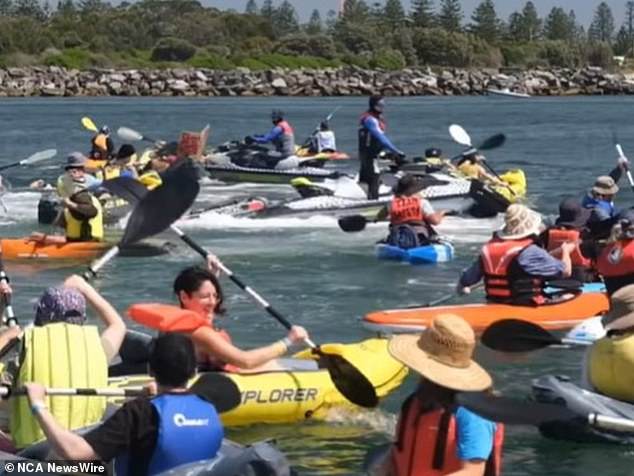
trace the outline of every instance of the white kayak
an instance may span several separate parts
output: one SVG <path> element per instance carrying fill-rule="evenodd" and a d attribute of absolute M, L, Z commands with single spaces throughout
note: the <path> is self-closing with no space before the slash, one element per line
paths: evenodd
<path fill-rule="evenodd" d="M 508 88 L 498 89 L 489 88 L 486 90 L 489 95 L 494 95 L 510 97 L 517 98 L 528 98 L 532 97 L 530 94 L 512 91 Z"/>

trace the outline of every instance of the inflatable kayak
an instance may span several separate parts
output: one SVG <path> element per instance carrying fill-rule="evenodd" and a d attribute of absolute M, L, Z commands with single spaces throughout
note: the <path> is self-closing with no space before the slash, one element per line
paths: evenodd
<path fill-rule="evenodd" d="M 455 250 L 450 243 L 445 242 L 407 249 L 403 249 L 397 246 L 393 246 L 388 244 L 377 244 L 376 251 L 377 258 L 385 260 L 392 260 L 409 262 L 411 264 L 425 264 L 452 261 Z"/>
<path fill-rule="evenodd" d="M 38 203 L 38 224 L 49 225 L 54 223 L 61 211 L 62 207 L 60 199 L 55 195 L 48 193 L 42 195 Z M 111 199 L 101 200 L 103 209 L 104 225 L 112 225 L 116 224 L 132 210 L 132 206 L 126 202 L 119 199 Z"/>
<path fill-rule="evenodd" d="M 257 423 L 286 423 L 308 419 L 325 419 L 333 407 L 358 408 L 343 397 L 335 387 L 327 371 L 318 367 L 314 356 L 309 349 L 295 355 L 290 359 L 282 359 L 285 370 L 249 374 L 223 373 L 238 385 L 242 396 L 241 404 L 236 408 L 221 415 L 223 423 L 228 426 L 236 426 Z M 328 344 L 320 346 L 325 352 L 340 354 L 362 372 L 373 383 L 378 397 L 385 397 L 402 383 L 408 372 L 407 368 L 390 356 L 387 350 L 387 340 L 375 338 L 352 344 Z M 121 388 L 125 387 L 143 385 L 151 378 L 146 375 L 131 375 L 110 378 L 110 385 Z M 113 403 L 119 403 L 121 399 L 113 399 Z"/>
<path fill-rule="evenodd" d="M 8 260 L 91 260 L 103 254 L 115 244 L 107 242 L 73 242 L 62 244 L 44 245 L 30 241 L 26 238 L 0 239 L 0 245 L 2 252 L 2 258 Z M 120 251 L 120 256 L 142 256 L 146 257 L 162 255 L 169 252 L 171 246 L 165 242 L 158 244 L 154 242 L 140 242 L 124 248 Z"/>
<path fill-rule="evenodd" d="M 634 444 L 634 404 L 623 402 L 582 388 L 572 383 L 568 377 L 562 376 L 546 376 L 533 380 L 532 391 L 535 400 L 540 402 L 561 404 L 579 415 L 579 419 L 567 419 L 551 424 L 546 424 L 539 427 L 540 431 L 544 436 L 555 439 L 586 443 L 611 443 Z M 633 428 L 631 432 L 613 431 L 586 424 L 588 413 L 596 413 L 611 417 L 621 418 L 632 421 Z"/>
<path fill-rule="evenodd" d="M 465 319 L 479 332 L 498 320 L 515 318 L 530 321 L 548 330 L 564 330 L 569 329 L 589 318 L 605 313 L 609 308 L 609 302 L 606 294 L 596 291 L 596 286 L 592 285 L 588 290 L 568 300 L 541 306 L 523 306 L 503 304 L 487 303 L 453 305 L 433 307 L 419 307 L 391 310 L 376 311 L 363 316 L 363 326 L 372 331 L 393 333 L 398 332 L 418 332 L 426 328 L 436 315 L 446 313 L 457 314 Z"/>
<path fill-rule="evenodd" d="M 225 439 L 216 457 L 209 460 L 199 461 L 179 466 L 170 470 L 159 473 L 157 476 L 254 476 L 291 476 L 296 474 L 284 454 L 279 451 L 271 442 L 263 441 L 244 446 L 227 439 Z M 10 461 L 16 465 L 21 462 L 34 464 L 47 460 L 51 449 L 48 443 L 44 442 L 33 445 L 16 455 L 0 451 L 0 458 L 5 462 Z M 8 476 L 14 474 L 23 474 L 20 470 L 11 472 L 5 463 L 0 470 L 0 476 Z M 43 466 L 44 471 L 36 474 L 52 475 L 61 473 L 47 473 L 47 466 Z M 78 433 L 89 431 L 86 429 Z"/>

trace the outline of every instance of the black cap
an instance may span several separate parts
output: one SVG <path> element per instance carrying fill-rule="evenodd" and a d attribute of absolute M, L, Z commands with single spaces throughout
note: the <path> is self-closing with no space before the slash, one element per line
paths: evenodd
<path fill-rule="evenodd" d="M 442 155 L 442 150 L 438 148 L 429 148 L 425 150 L 425 157 L 428 158 L 440 158 Z"/>

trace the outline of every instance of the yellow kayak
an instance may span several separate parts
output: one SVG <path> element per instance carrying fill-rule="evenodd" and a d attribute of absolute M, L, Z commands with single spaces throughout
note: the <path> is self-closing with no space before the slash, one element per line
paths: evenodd
<path fill-rule="evenodd" d="M 241 391 L 242 403 L 235 409 L 221 415 L 223 423 L 228 426 L 236 426 L 257 423 L 286 423 L 308 419 L 325 419 L 331 409 L 340 407 L 359 408 L 345 399 L 335 387 L 326 369 L 318 369 L 310 349 L 294 355 L 292 359 L 283 359 L 284 364 L 288 364 L 288 370 L 284 370 L 249 374 L 223 373 L 234 381 Z M 390 356 L 387 350 L 387 340 L 375 338 L 352 344 L 328 344 L 320 346 L 325 352 L 340 354 L 362 372 L 372 383 L 379 398 L 384 397 L 399 386 L 407 375 L 408 369 Z M 110 378 L 110 385 L 118 388 L 143 385 L 151 379 L 148 375 L 133 375 L 129 376 Z M 121 403 L 115 399 L 112 403 Z"/>
<path fill-rule="evenodd" d="M 526 196 L 527 188 L 527 181 L 523 170 L 519 169 L 512 169 L 499 176 L 509 186 L 493 186 L 491 188 L 501 195 L 511 203 L 514 203 Z"/>

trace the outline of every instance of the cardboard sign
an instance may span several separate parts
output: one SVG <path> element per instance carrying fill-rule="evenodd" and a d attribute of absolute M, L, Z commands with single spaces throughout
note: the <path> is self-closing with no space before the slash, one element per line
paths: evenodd
<path fill-rule="evenodd" d="M 181 133 L 180 139 L 178 145 L 177 153 L 179 157 L 189 157 L 199 161 L 201 160 L 205 151 L 210 130 L 210 126 L 208 125 L 200 132 L 193 132 L 185 131 Z"/>

